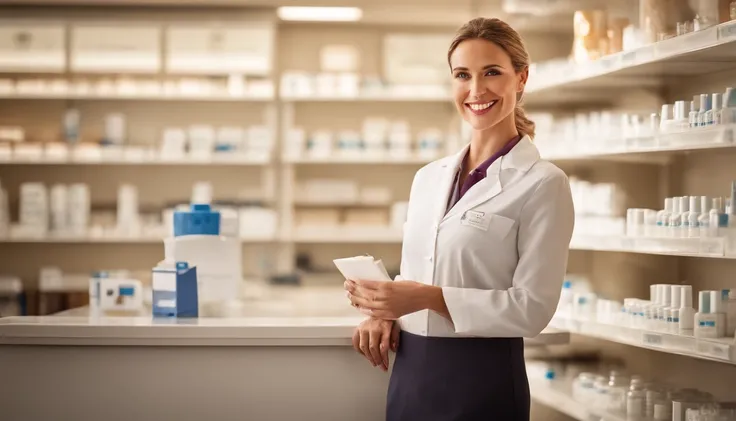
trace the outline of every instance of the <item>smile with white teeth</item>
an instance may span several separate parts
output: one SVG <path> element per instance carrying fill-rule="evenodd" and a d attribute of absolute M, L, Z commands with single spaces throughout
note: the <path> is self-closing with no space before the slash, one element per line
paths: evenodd
<path fill-rule="evenodd" d="M 496 101 L 490 101 L 492 102 L 481 104 L 467 104 L 472 110 L 477 111 L 481 111 L 486 109 L 490 107 L 496 103 Z"/>

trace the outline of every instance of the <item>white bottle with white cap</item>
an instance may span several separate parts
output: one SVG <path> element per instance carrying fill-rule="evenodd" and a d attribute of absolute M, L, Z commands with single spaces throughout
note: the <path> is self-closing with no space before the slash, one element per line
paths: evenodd
<path fill-rule="evenodd" d="M 693 334 L 695 311 L 692 305 L 692 286 L 688 285 L 684 285 L 680 287 L 680 293 L 681 297 L 680 301 L 679 320 L 679 330 L 680 334 L 686 334 L 691 335 Z"/>
<path fill-rule="evenodd" d="M 644 310 L 645 316 L 645 323 L 644 328 L 648 330 L 655 330 L 656 328 L 657 314 L 656 310 L 659 302 L 659 283 L 654 285 L 650 285 L 650 299 L 649 303 L 645 306 Z"/>
<path fill-rule="evenodd" d="M 695 317 L 695 336 L 699 338 L 717 338 L 719 333 L 718 320 L 718 314 L 713 313 L 711 303 L 712 291 L 699 291 L 699 310 Z"/>
<path fill-rule="evenodd" d="M 656 236 L 666 236 L 666 231 L 665 227 L 669 225 L 669 219 L 672 213 L 673 209 L 673 198 L 666 198 L 664 202 L 664 209 L 659 211 L 657 214 L 656 226 L 657 224 Z"/>
<path fill-rule="evenodd" d="M 668 331 L 667 319 L 670 313 L 671 295 L 671 285 L 663 284 L 659 286 L 659 297 L 660 301 L 657 312 L 657 330 L 662 331 Z"/>
<path fill-rule="evenodd" d="M 710 291 L 710 295 L 711 313 L 715 319 L 715 323 L 716 337 L 720 338 L 725 336 L 726 332 L 726 315 L 725 302 L 723 301 L 721 291 Z"/>
<path fill-rule="evenodd" d="M 686 236 L 691 238 L 695 237 L 699 237 L 700 232 L 699 229 L 699 218 L 701 214 L 700 203 L 700 196 L 689 196 L 689 210 L 683 220 L 683 225 L 687 228 L 687 232 Z"/>
<path fill-rule="evenodd" d="M 671 293 L 671 304 L 668 309 L 669 313 L 667 319 L 668 331 L 672 333 L 677 333 L 679 330 L 679 317 L 681 298 L 681 286 L 677 285 L 670 285 Z"/>
<path fill-rule="evenodd" d="M 710 207 L 711 203 L 707 196 L 701 196 L 701 206 L 700 204 L 701 213 L 698 218 L 698 222 L 699 234 L 702 237 L 708 237 L 710 234 L 709 226 L 710 224 Z"/>
<path fill-rule="evenodd" d="M 674 197 L 673 200 L 673 210 L 669 218 L 669 222 L 667 230 L 667 237 L 677 237 L 679 234 L 679 230 L 681 225 L 682 205 L 681 197 Z"/>

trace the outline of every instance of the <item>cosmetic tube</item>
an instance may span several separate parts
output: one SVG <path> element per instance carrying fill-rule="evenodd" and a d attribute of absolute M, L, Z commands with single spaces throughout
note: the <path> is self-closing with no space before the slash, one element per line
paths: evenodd
<path fill-rule="evenodd" d="M 671 298 L 671 285 L 665 284 L 660 286 L 660 290 L 659 294 L 660 298 L 660 305 L 658 311 L 658 321 L 657 325 L 659 331 L 667 331 L 668 329 L 667 320 L 669 316 L 670 312 Z"/>
<path fill-rule="evenodd" d="M 707 94 L 701 94 L 700 99 L 700 104 L 698 118 L 698 127 L 702 127 L 707 125 L 707 117 L 708 113 L 711 109 L 711 96 Z"/>
<path fill-rule="evenodd" d="M 719 338 L 724 337 L 726 332 L 726 315 L 724 301 L 723 302 L 721 291 L 710 291 L 711 315 L 715 324 L 716 337 Z"/>
<path fill-rule="evenodd" d="M 701 197 L 697 196 L 690 196 L 689 201 L 689 209 L 690 209 L 684 222 L 686 225 L 688 232 L 687 236 L 692 238 L 693 237 L 699 237 L 700 232 L 699 225 L 699 218 L 701 215 Z"/>
<path fill-rule="evenodd" d="M 713 199 L 711 209 L 709 213 L 710 217 L 709 226 L 710 236 L 715 237 L 720 236 L 722 232 L 721 229 L 727 227 L 728 223 L 728 215 L 725 214 L 725 209 L 722 197 L 718 197 Z"/>
<path fill-rule="evenodd" d="M 672 333 L 677 333 L 679 330 L 679 313 L 681 305 L 681 285 L 670 285 L 671 291 L 671 304 L 669 308 L 669 314 L 667 320 L 668 331 Z"/>
<path fill-rule="evenodd" d="M 664 209 L 657 213 L 657 219 L 656 226 L 657 224 L 656 235 L 659 236 L 665 236 L 666 231 L 665 227 L 669 225 L 669 218 L 671 215 L 674 206 L 673 202 L 673 198 L 666 198 L 664 202 Z"/>
<path fill-rule="evenodd" d="M 691 104 L 691 110 L 689 114 L 689 118 L 688 120 L 690 129 L 698 126 L 698 118 L 700 106 L 700 95 L 695 95 Z"/>
<path fill-rule="evenodd" d="M 680 298 L 679 325 L 679 332 L 682 334 L 687 334 L 692 335 L 694 326 L 694 321 L 695 311 L 692 305 L 692 286 L 688 285 L 684 285 L 680 287 L 681 300 Z"/>
<path fill-rule="evenodd" d="M 711 291 L 699 291 L 699 304 L 698 313 L 696 313 L 694 322 L 695 328 L 695 336 L 699 338 L 717 338 L 716 317 L 711 311 Z"/>
<path fill-rule="evenodd" d="M 707 117 L 708 125 L 720 125 L 722 120 L 722 94 L 718 93 L 714 93 L 712 96 L 712 108 Z"/>
<path fill-rule="evenodd" d="M 711 203 L 707 196 L 701 196 L 701 203 L 700 210 L 701 208 L 701 213 L 698 218 L 698 226 L 700 233 L 700 237 L 705 237 L 709 236 L 710 208 Z"/>

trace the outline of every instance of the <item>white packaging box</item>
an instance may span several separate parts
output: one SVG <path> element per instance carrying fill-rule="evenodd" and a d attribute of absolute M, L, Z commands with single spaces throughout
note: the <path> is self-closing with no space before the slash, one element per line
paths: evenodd
<path fill-rule="evenodd" d="M 68 191 L 69 203 L 69 230 L 73 235 L 80 236 L 86 235 L 89 223 L 91 203 L 89 185 L 82 183 L 77 183 L 69 186 Z"/>
<path fill-rule="evenodd" d="M 277 230 L 277 215 L 275 211 L 271 209 L 256 207 L 246 207 L 240 209 L 239 214 L 240 218 L 240 237 L 250 239 L 270 239 L 275 238 Z"/>
<path fill-rule="evenodd" d="M 41 232 L 45 234 L 48 230 L 49 222 L 49 209 L 48 194 L 46 186 L 42 183 L 22 183 L 20 189 L 20 207 L 19 222 L 21 226 L 33 227 Z"/>
<path fill-rule="evenodd" d="M 189 153 L 191 158 L 197 160 L 206 160 L 211 158 L 214 149 L 215 137 L 215 133 L 214 128 L 210 125 L 194 125 L 189 127 L 188 131 Z"/>

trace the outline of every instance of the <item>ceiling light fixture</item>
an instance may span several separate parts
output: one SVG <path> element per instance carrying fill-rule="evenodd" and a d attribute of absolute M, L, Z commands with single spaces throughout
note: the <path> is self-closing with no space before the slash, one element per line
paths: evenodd
<path fill-rule="evenodd" d="M 362 9 L 354 7 L 278 7 L 277 14 L 280 19 L 290 21 L 359 21 L 362 17 Z"/>

